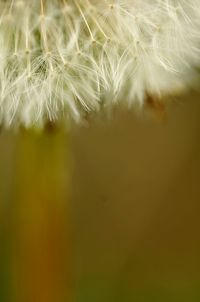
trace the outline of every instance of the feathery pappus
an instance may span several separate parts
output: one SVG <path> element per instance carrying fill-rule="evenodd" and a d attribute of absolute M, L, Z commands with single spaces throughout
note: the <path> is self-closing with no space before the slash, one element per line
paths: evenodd
<path fill-rule="evenodd" d="M 9 126 L 16 123 L 28 126 L 35 125 L 42 125 L 46 120 L 55 121 L 61 117 L 67 120 L 79 121 L 86 112 L 98 111 L 102 105 L 109 106 L 117 102 L 123 102 L 130 106 L 137 104 L 142 106 L 145 101 L 146 94 L 162 96 L 182 87 L 187 87 L 194 81 L 197 68 L 200 62 L 200 0 L 73 0 L 0 0 L 0 123 Z"/>

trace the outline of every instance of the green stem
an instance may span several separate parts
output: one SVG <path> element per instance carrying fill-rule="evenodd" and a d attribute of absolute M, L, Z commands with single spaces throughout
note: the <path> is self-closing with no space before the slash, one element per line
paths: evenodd
<path fill-rule="evenodd" d="M 13 269 L 14 291 L 13 300 L 18 302 L 59 302 L 66 301 L 66 294 L 69 295 L 70 281 L 70 250 L 71 246 L 69 238 L 69 228 L 70 226 L 68 213 L 69 209 L 68 202 L 70 166 L 69 153 L 69 142 L 66 134 L 60 129 L 55 129 L 49 126 L 44 132 L 40 133 L 32 131 L 22 131 L 19 135 L 16 150 L 15 185 L 15 195 L 13 209 Z"/>

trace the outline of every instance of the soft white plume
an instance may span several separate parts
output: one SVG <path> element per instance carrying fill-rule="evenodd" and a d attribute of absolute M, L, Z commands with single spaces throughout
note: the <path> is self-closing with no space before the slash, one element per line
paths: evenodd
<path fill-rule="evenodd" d="M 23 124 L 28 126 L 34 124 L 42 125 L 46 119 L 55 120 L 59 118 L 79 120 L 84 113 L 99 110 L 102 104 L 106 106 L 119 101 L 126 102 L 130 105 L 143 104 L 147 93 L 160 96 L 182 87 L 189 85 L 195 75 L 195 68 L 199 66 L 200 42 L 200 0 L 45 0 L 18 0 L 6 1 L 0 0 L 0 122 L 6 125 L 17 123 Z"/>

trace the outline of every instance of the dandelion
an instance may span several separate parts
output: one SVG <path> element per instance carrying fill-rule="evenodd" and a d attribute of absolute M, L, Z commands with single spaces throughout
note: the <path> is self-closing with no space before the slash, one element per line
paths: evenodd
<path fill-rule="evenodd" d="M 68 194 L 70 190 L 69 180 L 71 171 L 70 148 L 63 122 L 68 125 L 70 121 L 81 122 L 86 115 L 122 102 L 125 106 L 142 108 L 146 102 L 159 111 L 163 111 L 163 104 L 155 102 L 165 96 L 191 86 L 197 79 L 196 71 L 199 67 L 200 43 L 200 0 L 0 0 L 0 126 L 17 128 L 22 125 L 15 142 L 15 156 L 16 160 L 13 170 L 11 193 L 12 197 L 12 222 L 10 228 L 11 243 L 9 247 L 11 256 L 12 278 L 12 299 L 16 295 L 15 301 L 26 302 L 52 302 L 72 300 L 71 261 L 70 223 L 68 219 Z M 35 127 L 40 129 L 35 132 Z"/>
<path fill-rule="evenodd" d="M 36 125 L 42 126 L 47 120 L 56 121 L 61 117 L 67 121 L 71 120 L 80 121 L 85 112 L 98 111 L 102 106 L 109 106 L 116 102 L 125 102 L 129 105 L 144 104 L 147 94 L 160 97 L 182 88 L 189 87 L 195 78 L 195 71 L 199 64 L 200 40 L 200 5 L 198 0 L 101 0 L 61 0 L 41 1 L 19 0 L 6 1 L 0 0 L 1 14 L 0 19 L 0 122 L 5 125 L 20 124 L 27 126 Z"/>

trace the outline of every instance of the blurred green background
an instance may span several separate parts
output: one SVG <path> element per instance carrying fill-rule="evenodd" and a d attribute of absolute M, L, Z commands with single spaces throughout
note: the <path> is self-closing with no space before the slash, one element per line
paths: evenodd
<path fill-rule="evenodd" d="M 70 133 L 71 162 L 70 167 L 70 197 L 67 198 L 70 235 L 71 263 L 71 283 L 72 297 L 65 301 L 86 302 L 125 302 L 134 301 L 139 302 L 160 301 L 165 302 L 182 301 L 195 302 L 200 301 L 200 115 L 200 95 L 192 93 L 184 97 L 173 100 L 168 107 L 166 118 L 161 121 L 142 113 L 138 114 L 120 108 L 115 110 L 111 119 L 107 117 L 93 117 L 86 125 L 73 127 Z M 10 225 L 13 218 L 12 203 L 15 198 L 13 190 L 16 180 L 13 171 L 17 159 L 16 146 L 18 136 L 10 131 L 2 130 L 0 136 L 0 194 L 1 208 L 0 266 L 0 301 L 10 301 L 12 269 L 10 241 L 11 233 Z"/>

